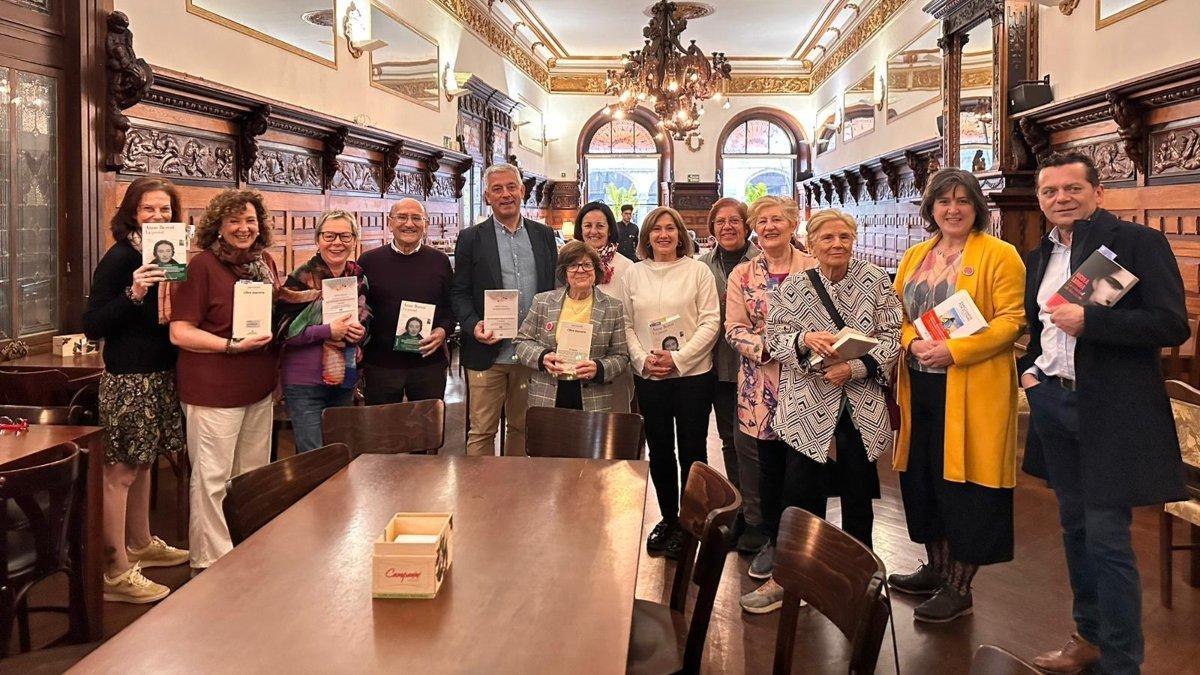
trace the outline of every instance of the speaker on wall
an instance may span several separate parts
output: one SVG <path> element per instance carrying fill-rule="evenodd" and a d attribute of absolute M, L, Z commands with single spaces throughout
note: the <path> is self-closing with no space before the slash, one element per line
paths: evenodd
<path fill-rule="evenodd" d="M 1050 78 L 1048 74 L 1041 80 L 1021 81 L 1009 89 L 1010 107 L 1009 114 L 1015 114 L 1050 103 L 1053 99 L 1050 83 Z"/>

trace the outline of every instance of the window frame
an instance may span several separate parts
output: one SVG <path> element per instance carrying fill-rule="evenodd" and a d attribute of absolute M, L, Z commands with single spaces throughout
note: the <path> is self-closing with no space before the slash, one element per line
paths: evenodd
<path fill-rule="evenodd" d="M 791 198 L 796 199 L 798 194 L 797 183 L 812 177 L 812 148 L 799 122 L 792 116 L 784 111 L 767 107 L 755 107 L 742 112 L 732 117 L 722 130 L 717 140 L 715 152 L 715 162 L 718 194 L 724 194 L 723 176 L 724 172 L 725 145 L 730 135 L 738 128 L 751 121 L 762 120 L 782 129 L 789 139 L 792 150 L 791 155 L 751 153 L 739 154 L 730 152 L 731 156 L 774 158 L 791 156 L 792 162 Z"/>

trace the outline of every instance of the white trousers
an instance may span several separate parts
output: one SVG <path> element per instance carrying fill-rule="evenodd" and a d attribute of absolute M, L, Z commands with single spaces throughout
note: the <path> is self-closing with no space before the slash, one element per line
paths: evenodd
<path fill-rule="evenodd" d="M 187 444 L 191 462 L 189 547 L 191 567 L 204 569 L 233 548 L 229 530 L 222 511 L 226 480 L 267 464 L 269 460 L 273 413 L 273 401 L 271 395 L 258 402 L 241 408 L 216 408 L 184 404 L 187 426 Z"/>

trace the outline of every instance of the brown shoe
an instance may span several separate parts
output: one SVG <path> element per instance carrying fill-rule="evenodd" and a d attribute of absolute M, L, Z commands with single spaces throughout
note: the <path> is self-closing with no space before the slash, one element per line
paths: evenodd
<path fill-rule="evenodd" d="M 1060 673 L 1073 673 L 1081 670 L 1099 661 L 1101 656 L 1099 648 L 1093 645 L 1074 632 L 1070 639 L 1062 648 L 1039 655 L 1033 659 L 1034 666 L 1046 671 Z"/>

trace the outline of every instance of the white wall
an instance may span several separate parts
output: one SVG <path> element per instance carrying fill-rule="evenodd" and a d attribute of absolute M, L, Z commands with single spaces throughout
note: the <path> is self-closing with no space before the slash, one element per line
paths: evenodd
<path fill-rule="evenodd" d="M 1195 0 L 1167 0 L 1099 30 L 1095 27 L 1095 0 L 1084 0 L 1071 16 L 1065 16 L 1055 7 L 1043 7 L 1039 16 L 1039 67 L 1041 74 L 1050 74 L 1055 101 L 1059 101 L 1105 88 L 1109 85 L 1200 58 L 1200 4 Z"/>
<path fill-rule="evenodd" d="M 365 113 L 373 126 L 440 145 L 444 136 L 456 136 L 457 104 L 442 100 L 437 112 L 369 85 L 369 58 L 354 59 L 347 53 L 344 40 L 338 39 L 338 68 L 334 69 L 187 12 L 183 0 L 115 0 L 116 8 L 129 16 L 136 54 L 155 65 L 349 121 Z M 426 0 L 384 0 L 397 14 L 439 43 L 441 63 L 450 62 L 456 71 L 470 72 L 518 101 L 524 98 L 545 112 L 549 95 L 526 75 Z M 522 166 L 534 172 L 545 172 L 544 159 L 512 144 Z"/>

